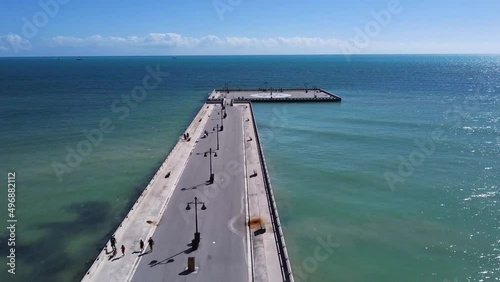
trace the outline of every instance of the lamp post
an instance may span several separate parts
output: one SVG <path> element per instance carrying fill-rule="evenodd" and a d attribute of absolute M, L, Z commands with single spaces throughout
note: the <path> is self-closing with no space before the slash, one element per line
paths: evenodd
<path fill-rule="evenodd" d="M 215 150 L 219 150 L 219 131 L 222 131 L 222 127 L 221 126 L 220 128 L 218 123 L 217 126 L 213 128 L 213 130 L 217 130 L 216 133 L 216 139 L 217 141 L 216 140 L 217 149 Z"/>
<path fill-rule="evenodd" d="M 197 214 L 198 210 L 198 204 L 202 204 L 201 210 L 206 210 L 206 208 L 205 203 L 197 200 L 197 197 L 195 197 L 194 200 L 194 202 L 188 202 L 186 208 L 186 210 L 190 210 L 191 209 L 190 205 L 194 204 L 195 214 L 195 229 L 194 238 L 192 241 L 192 246 L 195 250 L 198 248 L 201 237 L 199 232 L 198 229 L 198 218 Z"/>
<path fill-rule="evenodd" d="M 212 152 L 214 155 L 214 157 L 217 157 L 217 153 L 214 151 L 213 153 L 211 148 L 210 147 L 209 151 L 208 151 L 204 153 L 204 157 L 207 157 L 207 154 L 209 154 L 209 169 L 210 175 L 208 183 L 211 184 L 214 182 L 214 175 L 212 169 Z"/>
<path fill-rule="evenodd" d="M 221 116 L 221 122 L 220 131 L 223 131 L 223 120 L 226 116 L 225 108 L 224 104 L 221 108 L 220 114 Z"/>

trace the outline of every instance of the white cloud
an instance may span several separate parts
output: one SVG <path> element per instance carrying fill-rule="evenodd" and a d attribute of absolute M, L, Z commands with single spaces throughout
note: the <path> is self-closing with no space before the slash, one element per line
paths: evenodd
<path fill-rule="evenodd" d="M 361 45 L 355 48 L 345 48 L 357 43 L 349 38 L 344 39 L 313 37 L 270 37 L 264 38 L 237 36 L 222 37 L 211 35 L 196 37 L 185 36 L 175 33 L 150 33 L 146 35 L 122 37 L 95 35 L 87 37 L 57 36 L 48 40 L 49 46 L 65 48 L 70 47 L 73 51 L 64 52 L 106 54 L 209 54 L 340 54 L 361 54 L 365 53 L 372 54 L 441 53 L 500 53 L 500 43 L 496 42 L 487 43 L 479 42 L 461 43 L 439 42 L 399 42 L 379 41 L 372 37 L 367 45 Z M 0 36 L 0 51 L 31 42 L 15 34 Z"/>
<path fill-rule="evenodd" d="M 121 47 L 163 47 L 173 49 L 183 49 L 187 51 L 214 50 L 218 48 L 226 50 L 237 50 L 241 49 L 278 51 L 288 49 L 311 51 L 321 49 L 325 50 L 339 49 L 341 41 L 336 39 L 324 39 L 316 37 L 281 37 L 263 38 L 241 37 L 220 37 L 212 35 L 201 37 L 189 37 L 174 33 L 151 33 L 144 36 L 116 37 L 106 37 L 99 35 L 95 35 L 83 38 L 64 36 L 53 37 L 50 41 L 57 46 L 70 47 Z"/>
<path fill-rule="evenodd" d="M 193 48 L 208 42 L 212 42 L 215 43 L 221 40 L 214 36 L 209 36 L 201 38 L 185 37 L 175 33 L 151 33 L 145 36 L 114 37 L 106 37 L 99 35 L 95 35 L 83 38 L 63 36 L 52 37 L 51 41 L 57 45 L 61 46 L 74 47 L 97 46 L 138 46 L 142 47 L 147 46 L 184 47 Z"/>
<path fill-rule="evenodd" d="M 19 35 L 18 34 L 10 33 L 11 34 L 4 35 L 0 35 L 0 51 L 7 51 L 11 50 L 16 53 L 20 51 L 21 50 L 27 50 L 31 49 L 31 42 L 27 39 L 26 39 Z"/>

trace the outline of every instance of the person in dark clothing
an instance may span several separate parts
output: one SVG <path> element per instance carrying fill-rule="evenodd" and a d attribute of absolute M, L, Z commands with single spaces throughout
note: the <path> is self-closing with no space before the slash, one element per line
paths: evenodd
<path fill-rule="evenodd" d="M 153 248 L 154 242 L 151 236 L 148 241 L 149 247 L 151 252 L 152 250 L 153 252 Z"/>
<path fill-rule="evenodd" d="M 112 235 L 110 239 L 110 243 L 113 250 L 116 250 L 116 240 L 114 235 Z"/>
<path fill-rule="evenodd" d="M 140 247 L 140 252 L 142 253 L 144 249 L 144 241 L 141 239 L 139 243 Z"/>

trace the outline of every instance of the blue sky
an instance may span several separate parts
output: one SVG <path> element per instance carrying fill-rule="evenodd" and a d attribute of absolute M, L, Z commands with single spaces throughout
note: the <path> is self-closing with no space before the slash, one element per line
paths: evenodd
<path fill-rule="evenodd" d="M 455 53 L 500 53 L 500 1 L 494 0 L 473 1 L 459 0 L 358 0 L 182 0 L 107 0 L 1 0 L 0 5 L 0 56 L 129 55 L 238 54 L 302 54 Z"/>

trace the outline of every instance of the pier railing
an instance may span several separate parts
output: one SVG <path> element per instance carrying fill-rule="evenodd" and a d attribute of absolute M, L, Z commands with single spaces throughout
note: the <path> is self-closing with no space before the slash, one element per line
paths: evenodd
<path fill-rule="evenodd" d="M 294 282 L 291 266 L 285 242 L 284 236 L 279 218 L 277 207 L 274 197 L 273 191 L 270 180 L 266 162 L 264 156 L 256 121 L 254 115 L 252 104 L 247 102 L 249 106 L 251 111 L 255 134 L 258 150 L 259 157 L 261 161 L 263 171 L 264 183 L 265 188 L 268 199 L 268 204 L 269 206 L 272 224 L 274 228 L 274 235 L 276 239 L 279 261 L 280 259 L 281 272 L 284 282 Z"/>
<path fill-rule="evenodd" d="M 292 97 L 274 98 L 248 97 L 236 97 L 233 99 L 237 102 L 251 101 L 254 102 L 341 102 L 342 98 L 321 88 L 281 88 L 279 89 L 273 89 L 272 90 L 276 92 L 293 91 L 313 91 L 322 92 L 330 97 L 300 97 L 296 98 Z M 216 93 L 219 92 L 227 93 L 232 92 L 268 92 L 272 89 L 266 89 L 258 88 L 260 89 L 216 89 L 211 92 L 208 97 L 207 103 L 219 103 L 224 99 L 221 97 L 214 98 Z"/>
<path fill-rule="evenodd" d="M 340 100 L 336 98 L 330 97 L 322 97 L 312 98 L 314 97 L 308 98 L 310 97 L 294 98 L 287 97 L 281 98 L 252 98 L 240 97 L 235 99 L 235 101 L 241 101 L 262 102 L 313 102 L 339 102 Z"/>

